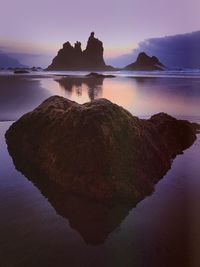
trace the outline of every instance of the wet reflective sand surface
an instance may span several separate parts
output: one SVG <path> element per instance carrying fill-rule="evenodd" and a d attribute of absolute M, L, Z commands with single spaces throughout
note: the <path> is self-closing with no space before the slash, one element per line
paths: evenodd
<path fill-rule="evenodd" d="M 1 217 L 0 226 L 0 266 L 6 267 L 39 266 L 134 266 L 142 267 L 151 266 L 200 266 L 200 215 L 199 211 L 200 195 L 200 182 L 199 178 L 200 168 L 199 160 L 200 144 L 200 135 L 193 145 L 181 155 L 177 156 L 172 165 L 171 169 L 157 185 L 153 194 L 142 201 L 135 207 L 118 206 L 114 208 L 106 207 L 72 195 L 65 195 L 50 189 L 46 190 L 44 186 L 33 185 L 26 177 L 16 170 L 8 153 L 4 137 L 5 132 L 11 123 L 5 120 L 15 120 L 24 113 L 32 109 L 50 95 L 57 94 L 65 96 L 80 103 L 86 102 L 97 97 L 104 97 L 126 108 L 135 115 L 142 117 L 147 117 L 157 112 L 163 111 L 175 116 L 187 118 L 193 121 L 200 122 L 200 79 L 168 78 L 126 78 L 122 77 L 101 79 L 90 79 L 62 77 L 14 78 L 3 82 L 0 86 L 0 119 L 6 122 L 0 122 L 0 210 Z"/>

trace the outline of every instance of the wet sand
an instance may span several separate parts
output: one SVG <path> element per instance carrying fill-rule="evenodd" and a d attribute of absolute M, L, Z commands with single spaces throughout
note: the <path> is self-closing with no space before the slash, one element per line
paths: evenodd
<path fill-rule="evenodd" d="M 187 118 L 194 117 L 198 117 L 200 113 L 200 78 L 196 77 L 195 78 L 143 77 L 133 77 L 129 78 L 125 77 L 107 78 L 86 78 L 82 75 L 72 76 L 67 76 L 63 74 L 43 73 L 45 74 L 11 75 L 0 75 L 0 121 L 5 121 L 16 120 L 25 113 L 30 111 L 37 106 L 48 97 L 54 95 L 58 95 L 66 97 L 79 103 L 87 102 L 96 98 L 106 98 L 117 104 L 122 106 L 130 111 L 133 115 L 141 117 L 148 117 L 159 112 L 165 112 L 173 116 Z"/>
<path fill-rule="evenodd" d="M 112 226 L 107 228 L 107 220 L 112 218 L 113 211 L 106 211 L 99 206 L 75 197 L 70 197 L 64 202 L 52 195 L 50 201 L 44 197 L 37 187 L 16 170 L 8 153 L 4 138 L 4 134 L 11 122 L 0 122 L 1 135 L 0 140 L 0 166 L 1 170 L 0 181 L 0 211 L 1 215 L 0 232 L 0 259 L 1 265 L 6 267 L 37 266 L 64 266 L 104 266 L 137 267 L 183 266 L 194 267 L 199 266 L 200 260 L 199 254 L 200 240 L 200 221 L 199 208 L 200 184 L 199 179 L 200 167 L 199 163 L 200 135 L 194 145 L 175 159 L 171 169 L 157 185 L 153 194 L 142 201 L 132 210 L 119 210 L 119 214 L 123 214 L 123 219 L 112 220 Z M 96 219 L 99 214 L 104 215 L 99 222 Z"/>
<path fill-rule="evenodd" d="M 0 212 L 1 216 L 0 229 L 0 266 L 4 267 L 67 266 L 89 266 L 150 267 L 178 267 L 200 267 L 200 217 L 199 213 L 200 193 L 200 183 L 199 179 L 200 167 L 199 161 L 200 147 L 200 134 L 192 147 L 185 151 L 183 155 L 176 156 L 171 169 L 158 183 L 153 194 L 142 201 L 134 208 L 130 210 L 119 210 L 119 214 L 123 214 L 122 219 L 112 220 L 112 224 L 108 229 L 102 216 L 99 224 L 90 223 L 90 215 L 96 218 L 97 214 L 106 214 L 105 218 L 111 218 L 115 213 L 108 211 L 81 199 L 69 197 L 66 203 L 52 196 L 49 200 L 24 176 L 16 170 L 8 153 L 5 142 L 4 133 L 12 122 L 0 122 Z M 135 115 L 147 117 L 159 111 L 164 111 L 172 115 L 200 123 L 200 79 L 166 78 L 148 78 L 142 79 L 118 77 L 112 80 L 106 79 L 92 84 L 85 81 L 72 81 L 65 77 L 63 82 L 58 82 L 58 76 L 30 76 L 25 75 L 15 76 L 0 76 L 0 120 L 15 120 L 25 113 L 31 110 L 49 96 L 56 94 L 65 96 L 80 103 L 85 102 L 92 97 L 105 97 L 123 106 Z"/>

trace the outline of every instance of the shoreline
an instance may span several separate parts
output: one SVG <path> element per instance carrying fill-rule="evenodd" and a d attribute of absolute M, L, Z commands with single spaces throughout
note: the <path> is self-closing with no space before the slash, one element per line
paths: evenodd
<path fill-rule="evenodd" d="M 5 76 L 9 77 L 11 76 L 15 77 L 28 78 L 26 77 L 35 78 L 47 78 L 56 76 L 73 77 L 79 77 L 83 78 L 84 76 L 86 79 L 86 75 L 92 72 L 108 75 L 112 74 L 116 76 L 116 77 L 133 78 L 157 78 L 155 77 L 162 78 L 195 78 L 200 79 L 200 70 L 176 70 L 154 71 L 139 71 L 121 70 L 103 71 L 87 70 L 89 71 L 83 70 L 77 70 L 75 71 L 71 70 L 61 71 L 63 70 L 48 71 L 44 70 L 44 71 L 31 72 L 26 74 L 16 74 L 12 72 L 14 71 L 4 71 L 0 70 L 0 78 Z"/>
<path fill-rule="evenodd" d="M 147 118 L 159 112 L 164 112 L 179 119 L 186 119 L 192 122 L 200 122 L 200 118 L 199 98 L 200 100 L 199 83 L 200 77 L 159 77 L 128 77 L 115 73 L 116 77 L 111 78 L 103 77 L 86 77 L 87 73 L 66 73 L 47 73 L 21 74 L 15 74 L 0 75 L 1 88 L 0 89 L 0 121 L 12 121 L 17 119 L 26 113 L 32 110 L 50 96 L 55 95 L 59 95 L 82 104 L 98 98 L 105 98 L 129 110 L 135 116 L 142 118 Z"/>

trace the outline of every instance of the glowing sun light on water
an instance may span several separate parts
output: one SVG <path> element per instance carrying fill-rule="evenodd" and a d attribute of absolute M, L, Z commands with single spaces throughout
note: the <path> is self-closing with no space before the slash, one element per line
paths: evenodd
<path fill-rule="evenodd" d="M 113 80 L 105 79 L 103 85 L 103 93 L 102 97 L 105 98 L 106 98 L 119 105 L 121 105 L 124 107 L 128 107 L 132 104 L 134 103 L 135 93 L 134 87 L 130 85 L 130 84 L 122 82 L 122 83 L 117 79 L 118 80 Z"/>
<path fill-rule="evenodd" d="M 156 113 L 163 112 L 176 116 L 188 114 L 189 116 L 194 115 L 198 115 L 200 110 L 199 107 L 198 99 L 194 96 L 189 97 L 185 96 L 184 91 L 179 95 L 174 94 L 175 86 L 168 91 L 166 87 L 160 83 L 157 84 L 156 81 L 152 81 L 150 78 L 143 81 L 137 79 L 116 77 L 118 78 L 107 78 L 96 84 L 90 84 L 88 80 L 83 81 L 79 84 L 71 84 L 70 80 L 66 79 L 66 88 L 60 83 L 52 78 L 41 79 L 41 83 L 42 87 L 50 91 L 51 94 L 65 97 L 71 100 L 82 104 L 97 98 L 105 98 L 123 107 L 131 112 L 134 116 L 150 116 Z M 160 86 L 164 86 L 162 91 L 160 90 Z"/>

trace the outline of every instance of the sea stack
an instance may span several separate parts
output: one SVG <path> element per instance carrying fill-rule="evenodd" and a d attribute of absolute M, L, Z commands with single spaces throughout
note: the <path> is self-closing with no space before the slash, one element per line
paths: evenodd
<path fill-rule="evenodd" d="M 196 126 L 184 120 L 178 120 L 164 113 L 160 113 L 147 120 L 140 119 L 132 115 L 125 109 L 105 99 L 98 99 L 82 105 L 59 96 L 53 96 L 42 103 L 39 107 L 23 116 L 10 127 L 6 134 L 6 139 L 9 152 L 17 169 L 19 170 L 35 183 L 53 184 L 54 187 L 59 187 L 66 192 L 74 193 L 87 198 L 103 203 L 120 203 L 130 201 L 136 203 L 152 192 L 155 184 L 170 168 L 174 157 L 193 144 L 196 138 Z"/>
<path fill-rule="evenodd" d="M 60 49 L 57 55 L 53 60 L 51 65 L 46 69 L 49 70 L 111 70 L 112 68 L 111 66 L 107 66 L 105 63 L 103 56 L 104 48 L 103 49 L 103 44 L 99 39 L 95 38 L 95 34 L 96 33 L 92 32 L 89 37 L 87 43 L 86 49 L 82 50 L 81 46 L 81 42 L 76 42 L 73 47 L 69 42 L 64 43 L 62 49 Z"/>
<path fill-rule="evenodd" d="M 127 66 L 123 69 L 128 70 L 145 71 L 163 70 L 165 69 L 165 66 L 161 63 L 157 57 L 153 56 L 151 57 L 146 54 L 146 53 L 143 52 L 139 54 L 136 61 L 135 62 Z"/>

